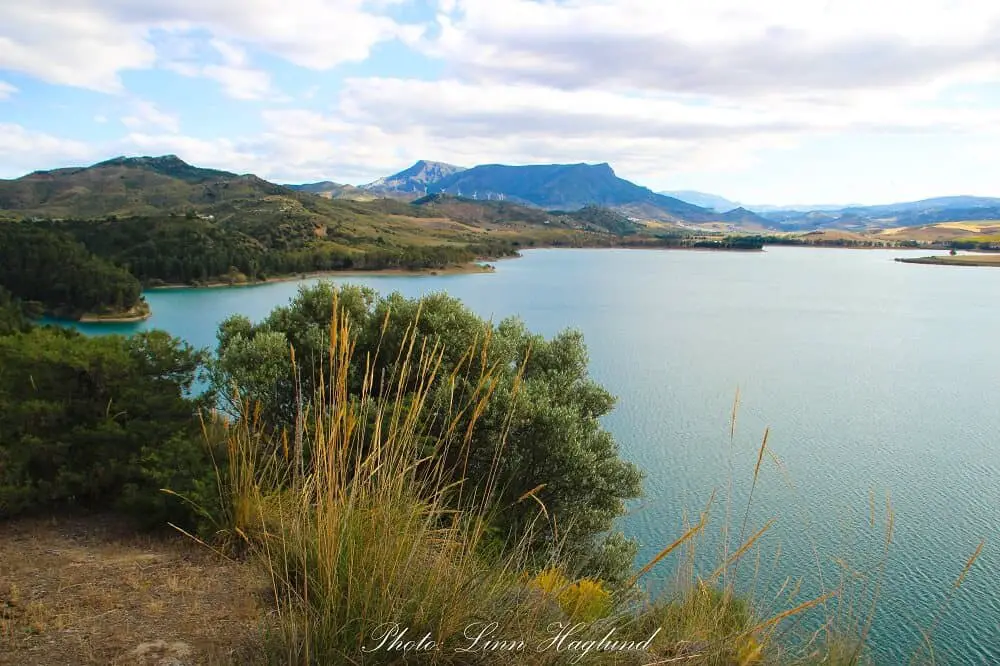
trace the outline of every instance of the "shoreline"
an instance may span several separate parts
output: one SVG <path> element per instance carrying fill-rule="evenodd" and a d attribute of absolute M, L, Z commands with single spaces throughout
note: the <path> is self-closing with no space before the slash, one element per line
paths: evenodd
<path fill-rule="evenodd" d="M 81 323 L 90 323 L 94 324 L 107 323 L 137 323 L 147 320 L 153 316 L 151 311 L 143 315 L 122 316 L 116 315 L 110 315 L 106 316 L 89 314 L 81 316 L 79 319 L 66 321 L 75 321 Z M 52 319 L 60 319 L 57 316 Z"/>
<path fill-rule="evenodd" d="M 910 257 L 896 258 L 895 261 L 903 263 L 929 265 L 950 266 L 987 267 L 1000 267 L 1000 255 L 991 256 L 962 255 L 939 255 L 941 256 Z"/>
<path fill-rule="evenodd" d="M 765 247 L 786 247 L 812 249 L 862 250 L 891 251 L 925 252 L 932 251 L 947 251 L 948 248 L 915 247 L 884 247 L 862 246 L 832 245 L 819 244 L 765 243 Z"/>
<path fill-rule="evenodd" d="M 137 323 L 150 319 L 153 315 L 152 310 L 148 303 L 145 299 L 141 299 L 139 304 L 128 311 L 121 313 L 107 314 L 85 313 L 73 321 L 81 323 Z M 63 319 L 62 317 L 52 316 L 56 319 Z"/>
<path fill-rule="evenodd" d="M 502 259 L 483 259 L 481 263 L 474 262 L 437 269 L 408 269 L 392 268 L 365 270 L 340 270 L 314 271 L 270 277 L 260 280 L 250 280 L 242 282 L 212 281 L 200 284 L 173 283 L 144 287 L 144 291 L 184 289 L 231 288 L 260 286 L 272 283 L 296 281 L 315 278 L 340 276 L 353 277 L 375 275 L 418 276 L 438 276 L 447 275 L 492 273 L 495 269 L 481 265 L 493 263 Z M 504 259 L 517 257 L 505 257 Z"/>

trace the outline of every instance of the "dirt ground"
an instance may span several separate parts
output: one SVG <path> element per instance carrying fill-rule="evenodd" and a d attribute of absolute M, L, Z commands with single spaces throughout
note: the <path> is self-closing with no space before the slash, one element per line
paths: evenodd
<path fill-rule="evenodd" d="M 262 587 L 246 566 L 227 560 L 180 534 L 137 535 L 119 522 L 103 517 L 76 517 L 72 518 L 19 520 L 0 524 L 0 665 L 79 666 L 93 664 L 178 666 L 254 662 L 263 614 L 259 603 Z"/>

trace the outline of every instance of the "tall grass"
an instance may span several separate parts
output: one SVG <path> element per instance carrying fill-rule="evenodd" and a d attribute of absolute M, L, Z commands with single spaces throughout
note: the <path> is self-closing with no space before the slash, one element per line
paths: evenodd
<path fill-rule="evenodd" d="M 750 527 L 750 505 L 766 455 L 778 462 L 764 439 L 757 453 L 750 496 L 742 512 L 738 541 L 730 548 L 732 478 L 726 503 L 720 566 L 701 575 L 695 565 L 695 550 L 707 526 L 714 497 L 696 521 L 617 589 L 597 580 L 568 578 L 554 542 L 550 559 L 541 566 L 528 552 L 531 534 L 500 547 L 490 528 L 492 516 L 509 508 L 497 503 L 496 478 L 488 478 L 476 495 L 460 481 L 463 470 L 448 468 L 445 460 L 464 468 L 474 426 L 491 399 L 501 369 L 488 366 L 489 328 L 470 347 L 454 372 L 441 373 L 442 348 L 418 336 L 414 320 L 389 371 L 375 374 L 376 358 L 367 357 L 361 368 L 350 368 L 354 353 L 349 319 L 335 301 L 330 326 L 329 359 L 311 401 L 302 400 L 293 433 L 268 432 L 253 403 L 236 400 L 242 415 L 227 428 L 228 459 L 218 473 L 228 539 L 261 568 L 269 582 L 273 613 L 264 658 L 273 664 L 499 663 L 526 664 L 685 664 L 748 666 L 755 664 L 862 664 L 866 659 L 863 649 L 872 620 L 881 577 L 862 602 L 844 593 L 859 576 L 847 569 L 836 587 L 802 600 L 795 581 L 784 582 L 786 605 L 776 610 L 736 592 L 740 562 L 752 555 L 759 570 L 760 540 L 773 523 Z M 648 598 L 643 587 L 644 577 L 670 559 L 677 559 L 675 583 L 662 597 Z M 790 642 L 787 631 L 805 611 L 826 613 L 822 627 Z M 556 521 L 533 491 L 517 501 L 538 503 L 538 525 Z M 603 638 L 624 648 L 600 650 L 580 642 Z M 446 390 L 445 408 L 430 409 L 433 392 Z M 361 391 L 349 391 L 349 373 L 361 371 Z M 494 445 L 494 460 L 499 461 L 506 446 L 503 436 Z M 884 547 L 892 541 L 891 507 Z M 729 431 L 733 442 L 738 396 Z M 293 349 L 289 361 L 299 373 Z"/>

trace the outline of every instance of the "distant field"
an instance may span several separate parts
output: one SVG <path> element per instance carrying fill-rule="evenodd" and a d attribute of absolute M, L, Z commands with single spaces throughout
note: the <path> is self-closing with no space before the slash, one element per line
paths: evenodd
<path fill-rule="evenodd" d="M 809 241 L 816 241 L 821 240 L 825 241 L 842 240 L 860 241 L 869 240 L 869 238 L 863 234 L 844 230 L 828 229 L 824 230 L 810 232 L 802 235 L 803 239 Z"/>
<path fill-rule="evenodd" d="M 1000 238 L 1000 221 L 994 220 L 985 221 L 962 221 L 948 222 L 919 226 L 888 228 L 876 233 L 876 237 L 898 240 L 937 241 L 942 242 L 957 240 L 991 241 Z"/>

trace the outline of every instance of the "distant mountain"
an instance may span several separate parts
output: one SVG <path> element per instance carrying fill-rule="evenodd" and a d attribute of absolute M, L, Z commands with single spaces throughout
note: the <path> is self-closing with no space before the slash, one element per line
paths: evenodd
<path fill-rule="evenodd" d="M 553 210 L 549 211 L 538 208 L 500 200 L 478 200 L 441 193 L 434 193 L 413 201 L 413 205 L 436 216 L 480 227 L 491 227 L 513 225 L 543 225 L 551 229 L 563 228 L 615 233 L 624 236 L 634 234 L 640 230 L 640 225 L 630 220 L 627 216 L 609 209 L 591 205 L 570 212 Z"/>
<path fill-rule="evenodd" d="M 916 226 L 946 222 L 995 220 L 1000 218 L 1000 198 L 963 196 L 946 196 L 911 202 L 869 206 L 851 206 L 833 210 L 779 210 L 764 212 L 763 216 L 787 229 L 793 230 L 830 229 L 861 229 Z"/>
<path fill-rule="evenodd" d="M 978 209 L 994 209 L 1000 207 L 1000 198 L 968 196 L 961 195 L 931 198 L 912 202 L 906 202 L 883 205 L 865 206 L 848 206 L 843 208 L 844 211 L 858 211 L 868 215 L 888 215 L 910 213 L 925 213 L 933 211 L 965 210 Z"/>
<path fill-rule="evenodd" d="M 679 191 L 668 191 L 660 192 L 662 195 L 671 197 L 711 210 L 722 213 L 738 208 L 742 205 L 718 195 L 690 190 L 681 190 Z"/>
<path fill-rule="evenodd" d="M 743 207 L 738 207 L 722 214 L 721 217 L 722 221 L 732 224 L 736 226 L 745 227 L 780 228 L 776 223 L 751 211 Z"/>
<path fill-rule="evenodd" d="M 854 206 L 858 206 L 858 204 L 807 204 L 785 205 L 775 205 L 759 204 L 757 205 L 745 205 L 746 208 L 757 213 L 786 212 L 792 212 L 839 211 Z"/>
<path fill-rule="evenodd" d="M 372 192 L 387 194 L 398 193 L 404 193 L 424 195 L 429 191 L 429 186 L 453 175 L 465 170 L 464 167 L 438 162 L 420 160 L 407 169 L 392 175 L 361 186 L 361 188 Z"/>
<path fill-rule="evenodd" d="M 301 184 L 288 184 L 284 186 L 293 190 L 317 195 L 325 198 L 334 199 L 346 199 L 364 201 L 374 199 L 374 194 L 363 189 L 349 184 L 340 184 L 330 181 L 321 181 L 321 182 Z"/>
<path fill-rule="evenodd" d="M 429 184 L 428 191 L 492 200 L 508 200 L 543 208 L 570 211 L 593 205 L 613 209 L 632 217 L 663 220 L 709 221 L 717 217 L 710 211 L 674 198 L 661 195 L 616 176 L 611 167 L 605 163 L 593 165 L 580 163 L 518 166 L 492 164 L 478 166 L 457 172 Z"/>

